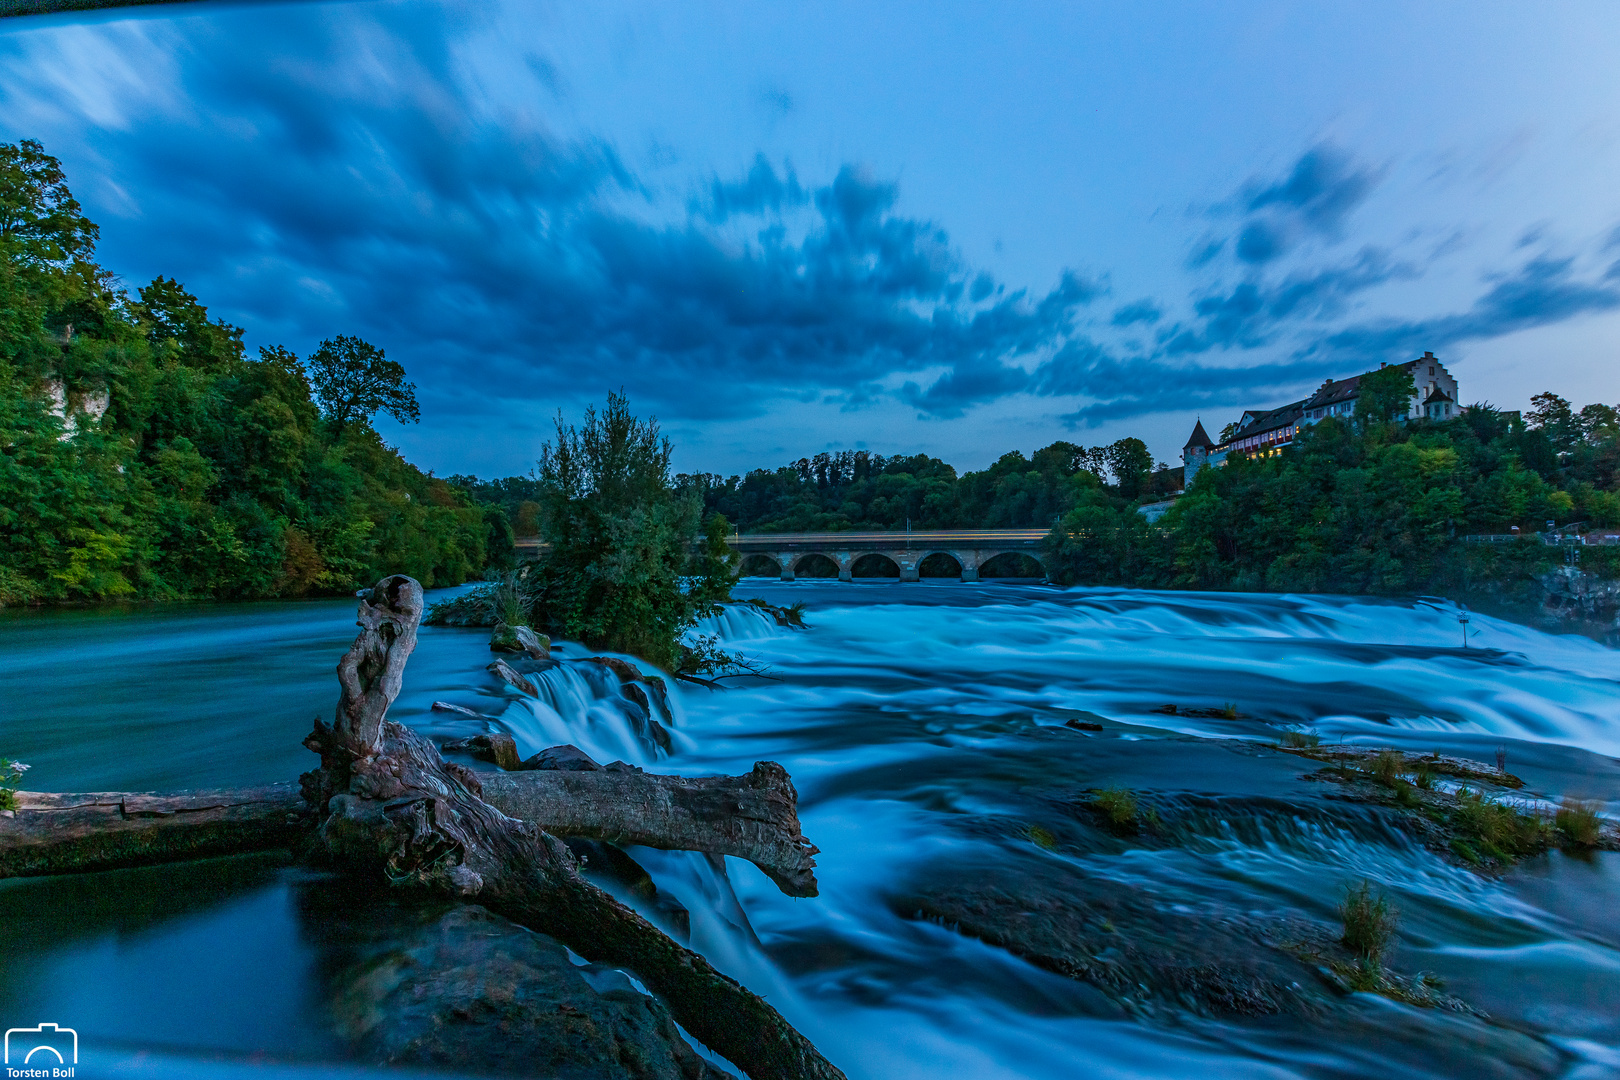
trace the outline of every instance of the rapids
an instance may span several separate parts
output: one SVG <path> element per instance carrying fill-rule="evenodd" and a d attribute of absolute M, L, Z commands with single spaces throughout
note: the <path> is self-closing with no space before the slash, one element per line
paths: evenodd
<path fill-rule="evenodd" d="M 425 627 L 392 716 L 445 739 L 495 724 L 514 734 L 522 754 L 570 741 L 598 758 L 693 774 L 742 772 L 764 757 L 786 765 L 800 791 L 803 830 L 819 847 L 819 898 L 790 900 L 750 865 L 731 860 L 721 874 L 699 855 L 634 850 L 660 887 L 690 910 L 692 947 L 769 999 L 852 1077 L 1620 1076 L 1620 855 L 1538 857 L 1499 877 L 1477 874 L 1416 844 L 1370 808 L 1324 798 L 1305 763 L 1269 749 L 1283 726 L 1311 725 L 1326 740 L 1371 743 L 1492 760 L 1499 746 L 1531 799 L 1597 798 L 1620 810 L 1620 654 L 1580 637 L 1557 637 L 1476 614 L 1467 650 L 1449 604 L 1324 597 L 1166 593 L 993 584 L 742 583 L 737 594 L 807 604 L 808 631 L 782 630 L 763 612 L 736 605 L 700 629 L 770 666 L 776 680 L 741 679 L 727 692 L 679 685 L 653 717 L 673 732 L 672 752 L 659 750 L 605 668 L 567 661 L 539 675 L 542 700 L 520 698 L 485 674 L 487 631 Z M 321 979 L 330 959 L 309 915 L 320 878 L 275 858 L 240 858 L 76 878 L 0 882 L 0 1018 L 9 1027 L 53 1021 L 80 1031 L 82 1076 L 379 1075 L 347 1060 L 326 1023 Z M 32 763 L 30 786 L 53 790 L 168 789 L 288 779 L 312 763 L 298 740 L 336 699 L 332 668 L 353 634 L 351 600 L 84 612 L 0 612 L 0 753 Z M 1000 885 L 1028 892 L 1036 925 L 1076 897 L 1116 897 L 1121 940 L 1136 933 L 1220 959 L 1227 927 L 1333 929 L 1344 885 L 1365 878 L 1387 890 L 1401 912 L 1392 969 L 1431 973 L 1478 1013 L 1423 1009 L 1360 993 L 1313 1010 L 1254 1017 L 1224 1014 L 1153 985 L 1105 993 L 957 931 L 952 899 Z M 1138 843 L 1103 835 L 1076 805 L 1085 789 L 1129 787 L 1163 816 L 1164 828 Z M 1237 712 L 1239 719 L 1192 718 L 1155 711 L 1166 704 Z M 486 722 L 429 710 L 435 699 L 473 708 Z M 1103 724 L 1101 732 L 1064 727 L 1070 718 Z"/>

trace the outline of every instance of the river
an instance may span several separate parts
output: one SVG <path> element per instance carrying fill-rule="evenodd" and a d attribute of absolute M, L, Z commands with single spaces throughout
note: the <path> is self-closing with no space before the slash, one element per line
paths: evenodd
<path fill-rule="evenodd" d="M 424 627 L 393 716 L 439 737 L 478 730 L 477 723 L 428 710 L 441 699 L 499 718 L 526 755 L 560 741 L 671 773 L 743 773 L 759 758 L 782 762 L 800 790 L 803 831 L 819 848 L 820 897 L 790 900 L 750 865 L 732 860 L 723 877 L 696 855 L 637 851 L 660 887 L 690 910 L 692 946 L 771 1001 L 852 1077 L 1608 1077 L 1620 1071 L 1620 855 L 1537 857 L 1500 876 L 1480 874 L 1413 842 L 1366 808 L 1331 798 L 1302 760 L 1271 750 L 1283 725 L 1310 725 L 1324 738 L 1492 759 L 1500 746 L 1531 799 L 1598 798 L 1620 809 L 1620 655 L 1593 642 L 1475 615 L 1468 649 L 1449 605 L 1330 597 L 1165 593 L 994 583 L 859 584 L 744 582 L 737 595 L 806 603 L 810 630 L 783 630 L 754 610 L 730 609 L 709 627 L 778 676 L 719 692 L 684 685 L 675 692 L 673 754 L 643 746 L 581 664 L 546 673 L 544 702 L 520 698 L 487 675 L 487 631 Z M 314 915 L 325 880 L 274 857 L 246 857 L 81 877 L 0 882 L 0 1018 L 7 1027 L 51 1021 L 79 1031 L 83 1077 L 379 1075 L 349 1060 L 331 1031 L 322 982 L 333 961 Z M 333 667 L 354 634 L 352 600 L 0 614 L 0 754 L 30 762 L 29 786 L 44 790 L 160 790 L 290 779 L 315 762 L 299 740 L 337 698 Z M 957 910 L 980 914 L 1015 893 L 1013 921 L 1093 918 L 1075 934 L 1120 933 L 1121 971 L 1150 951 L 1238 963 L 1241 942 L 1333 927 L 1344 886 L 1367 879 L 1388 892 L 1401 913 L 1392 969 L 1433 974 L 1474 1012 L 1415 1007 L 1364 993 L 1312 1008 L 1251 1017 L 1206 1009 L 1197 994 L 1149 984 L 1114 992 L 1046 970 L 958 930 Z M 1109 837 L 1082 806 L 1087 789 L 1131 788 L 1164 824 L 1137 840 Z M 1196 719 L 1154 711 L 1170 703 L 1238 714 Z"/>

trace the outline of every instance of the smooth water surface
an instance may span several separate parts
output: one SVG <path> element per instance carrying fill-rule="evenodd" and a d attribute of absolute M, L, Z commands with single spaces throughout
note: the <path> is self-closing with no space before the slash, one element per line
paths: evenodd
<path fill-rule="evenodd" d="M 754 610 L 731 608 L 709 628 L 774 669 L 777 681 L 745 680 L 725 693 L 684 686 L 676 693 L 672 756 L 638 743 L 595 665 L 560 665 L 542 678 L 543 699 L 521 699 L 487 675 L 487 631 L 425 627 L 393 716 L 441 736 L 479 730 L 479 722 L 428 711 L 434 699 L 469 706 L 514 733 L 524 754 L 561 741 L 672 773 L 737 773 L 768 757 L 794 775 L 805 833 L 820 847 L 820 897 L 789 900 L 751 866 L 731 860 L 723 878 L 695 855 L 636 851 L 660 885 L 692 910 L 693 946 L 772 1001 L 852 1077 L 1609 1076 L 1620 1070 L 1620 860 L 1550 855 L 1499 878 L 1475 874 L 1389 830 L 1374 816 L 1324 801 L 1300 760 L 1271 750 L 1279 725 L 1311 724 L 1325 737 L 1491 759 L 1500 745 L 1532 798 L 1595 797 L 1620 807 L 1620 655 L 1580 637 L 1557 637 L 1476 615 L 1468 650 L 1448 606 L 1339 598 L 1069 590 L 988 583 L 861 584 L 744 582 L 737 594 L 807 603 L 810 631 L 785 631 Z M 0 883 L 0 1018 L 8 1027 L 50 1021 L 79 1029 L 86 1075 L 360 1074 L 330 1033 L 322 974 L 330 967 L 333 882 L 271 858 L 244 858 L 72 878 Z M 333 668 L 353 634 L 351 600 L 95 612 L 0 612 L 0 754 L 31 762 L 30 785 L 43 790 L 166 789 L 289 779 L 315 762 L 298 740 L 337 697 Z M 1039 878 L 1119 886 L 1189 920 L 1332 925 L 1344 885 L 1365 878 L 1382 885 L 1402 910 L 1395 969 L 1432 972 L 1485 1018 L 1357 995 L 1323 1018 L 1222 1019 L 1144 1001 L 1130 1007 L 918 914 L 916 897 L 989 881 Z M 1166 811 L 1168 843 L 1088 843 L 1077 794 L 1112 785 L 1141 791 Z M 1193 719 L 1153 711 L 1166 704 L 1238 710 L 1241 720 Z M 1106 722 L 1102 733 L 1063 727 L 1074 716 Z M 1032 844 L 1033 826 L 1058 842 Z"/>

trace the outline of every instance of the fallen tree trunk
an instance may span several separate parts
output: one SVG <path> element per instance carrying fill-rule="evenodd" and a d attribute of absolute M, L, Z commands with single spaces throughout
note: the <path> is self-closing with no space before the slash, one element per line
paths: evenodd
<path fill-rule="evenodd" d="M 689 778 L 636 772 L 568 772 L 555 770 L 469 774 L 462 782 L 503 814 L 532 823 L 552 835 L 733 856 L 752 861 L 790 896 L 816 896 L 814 846 L 802 836 L 796 813 L 796 793 L 786 771 L 774 762 L 760 762 L 745 776 Z M 297 787 L 285 784 L 260 788 L 163 794 L 119 793 L 62 794 L 18 792 L 18 809 L 12 818 L 0 817 L 0 878 L 87 872 L 303 845 L 317 822 Z"/>
<path fill-rule="evenodd" d="M 443 760 L 434 744 L 385 716 L 399 690 L 405 662 L 413 648 L 423 603 L 421 587 L 409 577 L 395 576 L 381 580 L 359 605 L 360 634 L 337 668 L 342 692 L 334 724 L 319 720 L 304 744 L 321 755 L 321 766 L 301 777 L 302 789 L 320 819 L 312 851 L 336 867 L 380 882 L 480 904 L 534 930 L 551 934 L 585 958 L 629 967 L 666 1000 L 675 1018 L 700 1040 L 757 1080 L 843 1077 L 774 1008 L 581 877 L 566 846 L 534 825 L 507 816 L 479 796 L 479 779 L 468 770 Z"/>
<path fill-rule="evenodd" d="M 754 863 L 790 897 L 817 896 L 813 857 L 819 850 L 802 835 L 796 813 L 797 794 L 785 769 L 773 762 L 758 762 L 750 773 L 737 777 L 685 777 L 613 771 L 551 771 L 479 774 L 483 799 L 507 815 L 536 824 L 552 835 L 739 857 Z"/>
<path fill-rule="evenodd" d="M 67 794 L 16 792 L 17 807 L 10 817 L 0 817 L 0 878 L 94 871 L 294 846 L 307 837 L 316 820 L 296 785 L 286 784 L 228 791 L 197 791 L 166 795 L 135 793 L 91 793 Z"/>

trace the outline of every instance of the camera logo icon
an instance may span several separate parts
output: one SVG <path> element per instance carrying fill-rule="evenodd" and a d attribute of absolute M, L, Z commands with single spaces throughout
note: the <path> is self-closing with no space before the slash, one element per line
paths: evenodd
<path fill-rule="evenodd" d="M 41 1066 L 50 1065 L 77 1065 L 77 1032 L 53 1023 L 42 1023 L 32 1028 L 13 1028 L 6 1031 L 4 1038 L 4 1063 Z"/>

